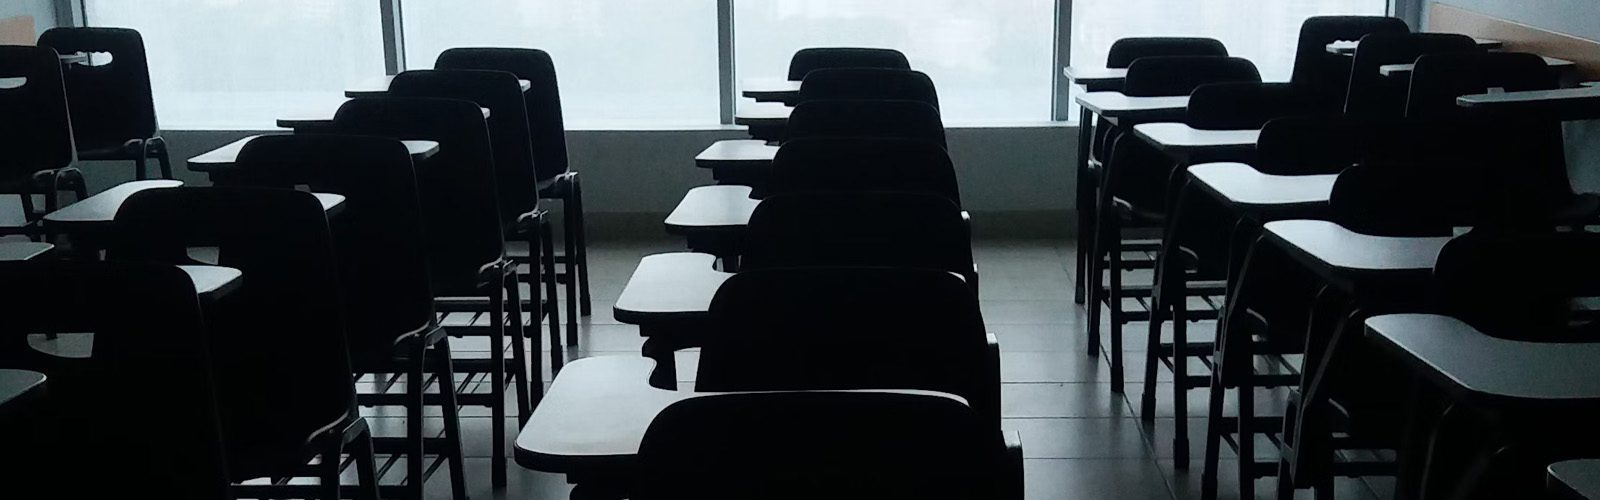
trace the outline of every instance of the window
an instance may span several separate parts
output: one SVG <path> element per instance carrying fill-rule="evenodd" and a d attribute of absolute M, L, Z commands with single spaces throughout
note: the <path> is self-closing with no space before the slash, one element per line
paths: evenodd
<path fill-rule="evenodd" d="M 735 45 L 737 80 L 784 78 L 790 57 L 800 48 L 822 46 L 855 46 L 893 48 L 906 53 L 914 69 L 928 73 L 939 89 L 942 113 L 947 123 L 967 124 L 1049 121 L 1054 69 L 1054 0 L 1008 0 L 1001 2 L 979 2 L 967 0 L 735 0 Z"/>
<path fill-rule="evenodd" d="M 470 2 L 434 0 L 402 0 L 402 12 L 408 69 L 431 68 L 438 54 L 451 47 L 478 46 L 531 47 L 549 51 L 557 67 L 564 112 L 569 128 L 661 128 L 719 124 L 719 74 L 716 0 L 485 0 Z"/>
<path fill-rule="evenodd" d="M 1300 26 L 1309 17 L 1324 15 L 1385 15 L 1388 0 L 1073 0 L 1071 40 L 1071 65 L 1083 67 L 1103 67 L 1109 47 L 1120 38 L 1140 36 L 1198 36 L 1214 38 L 1224 43 L 1232 55 L 1248 59 L 1255 63 L 1265 81 L 1287 81 L 1292 71 Z"/>
<path fill-rule="evenodd" d="M 277 117 L 306 108 L 336 108 L 347 86 L 385 73 L 379 5 L 376 1 L 282 0 L 86 0 L 84 13 L 90 25 L 128 27 L 140 31 L 146 43 L 157 111 L 164 129 L 271 129 Z"/>

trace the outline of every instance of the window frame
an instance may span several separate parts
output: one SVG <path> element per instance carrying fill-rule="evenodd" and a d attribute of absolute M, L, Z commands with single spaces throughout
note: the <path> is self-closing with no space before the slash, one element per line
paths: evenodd
<path fill-rule="evenodd" d="M 1076 124 L 1077 117 L 1071 113 L 1070 83 L 1062 73 L 1062 69 L 1070 65 L 1073 0 L 1055 0 L 1054 32 L 1050 122 L 1039 125 Z M 732 126 L 738 99 L 735 62 L 734 0 L 717 0 L 717 24 L 719 115 L 721 126 Z M 383 49 L 386 71 L 392 75 L 405 70 L 405 46 L 401 0 L 372 0 L 380 3 Z M 1402 17 L 1415 28 L 1421 25 L 1421 7 L 1424 0 L 1387 0 L 1386 12 L 1392 16 Z M 69 19 L 72 26 L 87 26 L 85 0 L 54 0 L 59 19 Z"/>

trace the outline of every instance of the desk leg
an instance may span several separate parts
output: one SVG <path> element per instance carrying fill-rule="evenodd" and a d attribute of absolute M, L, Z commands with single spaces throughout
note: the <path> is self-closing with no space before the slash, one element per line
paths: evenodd
<path fill-rule="evenodd" d="M 1088 249 L 1084 243 L 1090 230 L 1092 199 L 1093 187 L 1089 186 L 1088 166 L 1091 142 L 1093 137 L 1092 128 L 1093 114 L 1086 108 L 1081 108 L 1078 135 L 1075 186 L 1075 203 L 1077 219 L 1076 233 L 1077 237 L 1075 256 L 1076 260 L 1074 292 L 1074 302 L 1081 304 L 1085 302 L 1086 285 L 1084 281 L 1087 274 Z"/>
<path fill-rule="evenodd" d="M 641 327 L 643 335 L 647 338 L 641 349 L 642 355 L 656 361 L 657 365 L 651 375 L 649 383 L 653 387 L 666 390 L 677 390 L 677 372 L 675 362 L 675 356 L 676 346 L 664 339 L 668 332 L 661 332 L 659 328 Z"/>

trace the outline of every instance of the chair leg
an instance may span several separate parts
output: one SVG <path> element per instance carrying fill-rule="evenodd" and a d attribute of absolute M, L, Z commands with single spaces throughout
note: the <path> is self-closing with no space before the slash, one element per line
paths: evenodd
<path fill-rule="evenodd" d="M 1222 444 L 1222 436 L 1226 432 L 1222 424 L 1222 409 L 1226 391 L 1218 376 L 1214 375 L 1209 389 L 1208 406 L 1207 432 L 1205 445 L 1201 492 L 1203 500 L 1216 500 L 1218 496 L 1218 484 L 1220 473 L 1220 448 Z M 1184 425 L 1184 422 L 1176 422 L 1175 425 Z"/>
<path fill-rule="evenodd" d="M 153 154 L 158 161 L 161 177 L 163 179 L 174 179 L 169 152 L 164 138 L 153 138 L 146 142 L 146 149 L 149 154 Z"/>
<path fill-rule="evenodd" d="M 451 482 L 452 499 L 457 500 L 467 500 L 465 487 L 464 456 L 462 449 L 459 408 L 453 369 L 453 355 L 447 338 L 437 344 L 434 349 L 435 363 L 435 375 L 440 381 L 439 389 L 442 401 L 444 444 L 446 448 L 442 454 L 446 455 Z"/>
<path fill-rule="evenodd" d="M 1090 225 L 1092 203 L 1090 181 L 1088 174 L 1089 144 L 1092 139 L 1091 127 L 1092 115 L 1088 109 L 1081 109 L 1080 116 L 1076 163 L 1077 183 L 1075 202 L 1077 214 L 1077 227 L 1078 243 L 1075 250 L 1074 301 L 1079 304 L 1085 304 L 1085 284 L 1087 258 L 1090 247 L 1085 244 L 1091 230 Z"/>
<path fill-rule="evenodd" d="M 318 465 L 319 473 L 319 480 L 322 498 L 329 500 L 341 500 L 341 461 L 343 449 L 340 436 L 334 435 L 325 435 L 325 448 L 322 453 L 321 461 Z"/>
<path fill-rule="evenodd" d="M 1124 393 L 1124 374 L 1122 344 L 1122 339 L 1125 316 L 1122 305 L 1123 300 L 1122 269 L 1120 238 L 1111 238 L 1108 244 L 1108 290 L 1106 307 L 1109 313 L 1109 328 L 1108 333 L 1110 344 L 1109 355 L 1111 363 L 1111 392 L 1118 394 Z"/>
<path fill-rule="evenodd" d="M 1088 273 L 1086 277 L 1085 291 L 1086 295 L 1085 304 L 1087 311 L 1087 354 L 1092 357 L 1097 357 L 1101 355 L 1100 323 L 1103 287 L 1101 286 L 1104 269 L 1102 261 L 1108 253 L 1104 247 L 1106 241 L 1115 238 L 1114 234 L 1109 236 L 1105 233 L 1114 231 L 1096 224 L 1095 231 L 1090 242 L 1093 251 L 1088 255 L 1086 264 Z"/>
<path fill-rule="evenodd" d="M 136 147 L 138 152 L 134 157 L 136 173 L 135 171 L 136 180 L 146 180 L 149 178 L 147 169 L 148 165 L 147 141 L 140 141 Z"/>
<path fill-rule="evenodd" d="M 552 366 L 555 362 L 554 357 L 559 356 L 562 347 L 560 309 L 557 298 L 558 294 L 556 279 L 554 252 L 553 231 L 547 217 L 540 217 L 540 258 L 543 269 L 541 277 L 544 286 L 543 301 L 545 312 L 548 317 L 548 326 L 552 356 Z"/>
<path fill-rule="evenodd" d="M 592 307 L 587 254 L 587 237 L 586 216 L 581 185 L 578 176 L 574 175 L 572 190 L 573 210 L 576 216 L 574 227 L 576 238 L 577 252 L 576 256 L 577 264 L 577 283 L 579 291 L 579 302 L 581 314 L 586 317 L 592 315 Z"/>
<path fill-rule="evenodd" d="M 362 500 L 376 500 L 380 499 L 379 488 L 380 483 L 376 473 L 376 459 L 373 441 L 370 429 L 365 429 L 350 443 L 352 447 L 351 453 L 356 464 L 359 484 L 357 499 Z"/>
<path fill-rule="evenodd" d="M 418 362 L 408 368 L 407 381 L 406 421 L 407 455 L 406 459 L 407 469 L 406 485 L 409 498 L 419 500 L 424 498 L 426 437 L 424 433 L 425 364 L 421 361 L 423 355 L 420 351 L 416 358 Z M 424 349 L 419 346 L 418 351 Z"/>
<path fill-rule="evenodd" d="M 576 264 L 577 256 L 577 216 L 576 207 L 569 196 L 564 203 L 563 210 L 564 226 L 562 239 L 564 250 L 563 269 L 567 282 L 565 287 L 567 323 L 567 344 L 577 346 L 578 305 L 577 292 L 579 283 Z"/>
<path fill-rule="evenodd" d="M 1254 477 L 1252 473 L 1255 463 L 1253 424 L 1255 392 L 1252 380 L 1254 375 L 1253 367 L 1247 365 L 1235 392 L 1239 407 L 1237 421 L 1238 465 L 1238 477 L 1240 498 L 1255 498 Z"/>
<path fill-rule="evenodd" d="M 1186 422 L 1188 414 L 1187 410 L 1188 376 L 1187 365 L 1188 357 L 1185 353 L 1187 344 L 1186 301 L 1181 295 L 1169 301 L 1173 328 L 1173 348 L 1171 352 L 1173 377 L 1173 399 L 1174 417 L 1178 423 Z M 1188 430 L 1187 425 L 1175 425 L 1173 449 L 1175 468 L 1179 470 L 1187 470 L 1189 466 L 1189 453 Z M 1178 288 L 1181 290 L 1187 286 Z"/>
<path fill-rule="evenodd" d="M 508 464 L 505 456 L 506 416 L 505 400 L 506 368 L 505 348 L 506 328 L 506 312 L 505 296 L 497 285 L 490 285 L 489 290 L 491 323 L 490 334 L 491 357 L 490 380 L 490 395 L 492 452 L 491 463 L 491 484 L 497 488 L 505 486 L 507 482 Z"/>
<path fill-rule="evenodd" d="M 514 273 L 506 277 L 503 287 L 508 298 L 506 302 L 511 326 L 511 338 L 514 369 L 513 374 L 518 410 L 519 427 L 524 424 L 531 415 L 532 405 L 530 398 L 530 377 L 542 377 L 542 371 L 537 354 L 538 348 L 533 349 L 533 359 L 529 361 L 528 339 L 523 327 L 523 312 L 521 308 L 520 278 Z M 537 344 L 537 334 L 533 338 Z"/>

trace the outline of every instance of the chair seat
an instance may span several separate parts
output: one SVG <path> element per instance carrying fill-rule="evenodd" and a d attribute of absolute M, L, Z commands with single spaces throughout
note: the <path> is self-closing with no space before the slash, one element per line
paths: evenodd
<path fill-rule="evenodd" d="M 1368 318 L 1366 327 L 1378 344 L 1394 352 L 1423 374 L 1462 396 L 1495 403 L 1600 403 L 1600 365 L 1593 362 L 1600 354 L 1600 343 L 1569 343 L 1517 341 L 1490 336 L 1456 318 L 1426 314 L 1395 314 Z"/>
<path fill-rule="evenodd" d="M 614 308 L 614 315 L 618 321 L 631 324 L 648 324 L 664 322 L 707 319 L 711 302 L 721 284 L 734 274 L 714 269 L 715 256 L 701 253 L 681 252 L 651 255 L 643 258 L 619 296 Z"/>
<path fill-rule="evenodd" d="M 1310 259 L 1320 265 L 1338 271 L 1361 272 L 1431 271 L 1441 249 L 1452 238 L 1446 237 L 1396 237 L 1376 236 L 1357 233 L 1332 222 L 1313 220 L 1272 221 L 1264 225 L 1264 233 L 1293 254 Z"/>
<path fill-rule="evenodd" d="M 747 225 L 751 215 L 759 201 L 751 198 L 752 188 L 747 186 L 721 185 L 696 187 L 690 190 L 666 219 L 665 224 L 668 230 L 681 233 L 706 232 L 741 230 Z"/>
<path fill-rule="evenodd" d="M 1189 167 L 1188 173 L 1196 184 L 1229 204 L 1246 208 L 1309 205 L 1324 205 L 1328 203 L 1337 174 L 1290 176 L 1264 174 L 1245 163 L 1203 163 Z"/>

